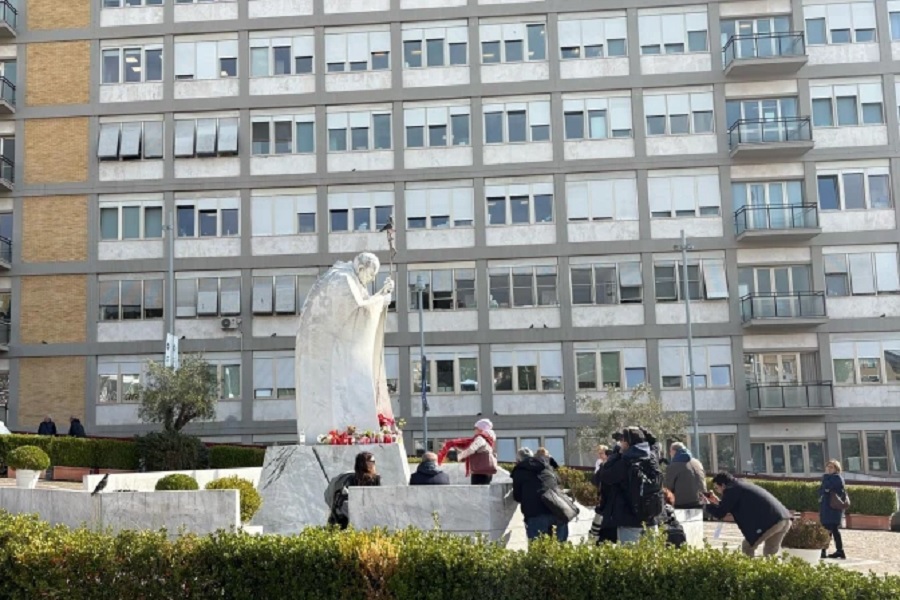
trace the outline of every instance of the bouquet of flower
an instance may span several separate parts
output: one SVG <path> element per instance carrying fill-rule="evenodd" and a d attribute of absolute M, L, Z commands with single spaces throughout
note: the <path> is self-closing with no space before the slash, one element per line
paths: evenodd
<path fill-rule="evenodd" d="M 375 431 L 369 430 L 358 432 L 356 426 L 349 426 L 345 431 L 333 430 L 318 436 L 317 443 L 327 445 L 341 445 L 395 443 L 399 441 L 402 428 L 405 424 L 404 420 L 397 421 L 382 414 L 378 414 L 379 429 Z"/>

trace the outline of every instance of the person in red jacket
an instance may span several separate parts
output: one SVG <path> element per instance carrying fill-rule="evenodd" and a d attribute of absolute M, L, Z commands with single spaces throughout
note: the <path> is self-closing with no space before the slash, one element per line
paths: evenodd
<path fill-rule="evenodd" d="M 451 448 L 458 449 L 457 460 L 466 462 L 466 474 L 471 476 L 471 485 L 489 485 L 497 469 L 497 460 L 494 448 L 496 440 L 492 422 L 487 419 L 482 419 L 475 423 L 475 435 L 471 438 L 459 438 L 447 441 L 438 456 L 438 464 L 442 463 L 444 458 Z"/>

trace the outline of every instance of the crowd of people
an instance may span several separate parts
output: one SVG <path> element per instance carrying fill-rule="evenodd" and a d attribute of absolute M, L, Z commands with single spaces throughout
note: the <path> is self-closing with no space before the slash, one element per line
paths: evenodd
<path fill-rule="evenodd" d="M 599 498 L 590 535 L 596 543 L 633 544 L 648 531 L 662 529 L 669 544 L 678 547 L 687 542 L 675 509 L 702 509 L 710 517 L 721 520 L 729 514 L 743 535 L 742 552 L 753 557 L 761 546 L 764 556 L 779 554 L 785 536 L 791 527 L 792 513 L 768 491 L 751 482 L 736 478 L 729 472 L 719 472 L 712 478 L 713 490 L 707 490 L 705 469 L 684 443 L 674 442 L 669 446 L 667 458 L 653 433 L 644 427 L 632 426 L 613 433 L 611 446 L 599 445 L 592 481 L 597 488 Z M 523 448 L 518 450 L 516 463 L 511 472 L 514 499 L 520 506 L 529 543 L 540 536 L 552 536 L 560 542 L 568 541 L 568 523 L 579 514 L 578 507 L 562 488 L 557 462 L 545 448 Z M 474 436 L 447 441 L 440 453 L 426 452 L 409 481 L 409 485 L 449 485 L 451 479 L 439 466 L 450 451 L 457 450 L 457 460 L 464 462 L 472 485 L 489 485 L 498 469 L 493 424 L 486 418 L 475 423 Z M 832 460 L 827 465 L 820 488 L 820 522 L 830 533 L 837 550 L 831 554 L 822 549 L 822 557 L 845 559 L 840 527 L 849 500 L 841 472 L 840 462 Z M 364 451 L 357 456 L 354 471 L 334 479 L 326 492 L 326 500 L 332 498 L 330 523 L 346 527 L 346 486 L 380 485 L 373 454 Z"/>

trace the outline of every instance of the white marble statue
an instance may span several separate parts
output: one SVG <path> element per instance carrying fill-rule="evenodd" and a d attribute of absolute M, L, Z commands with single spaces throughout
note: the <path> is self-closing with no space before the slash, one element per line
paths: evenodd
<path fill-rule="evenodd" d="M 315 444 L 317 437 L 334 429 L 342 430 L 353 424 L 361 431 L 378 429 L 378 414 L 393 417 L 386 381 L 384 363 L 384 324 L 394 285 L 389 277 L 382 289 L 373 295 L 368 294 L 368 284 L 375 280 L 380 268 L 379 259 L 372 253 L 361 253 L 351 262 L 338 262 L 318 280 L 309 293 L 301 312 L 296 341 L 295 366 L 298 432 L 307 444 Z"/>

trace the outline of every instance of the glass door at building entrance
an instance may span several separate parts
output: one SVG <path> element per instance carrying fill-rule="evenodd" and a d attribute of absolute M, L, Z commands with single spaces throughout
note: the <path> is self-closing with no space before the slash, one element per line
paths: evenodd
<path fill-rule="evenodd" d="M 776 475 L 804 475 L 820 473 L 824 471 L 824 442 L 775 442 L 751 443 L 751 452 L 753 459 L 753 466 L 755 471 Z"/>

